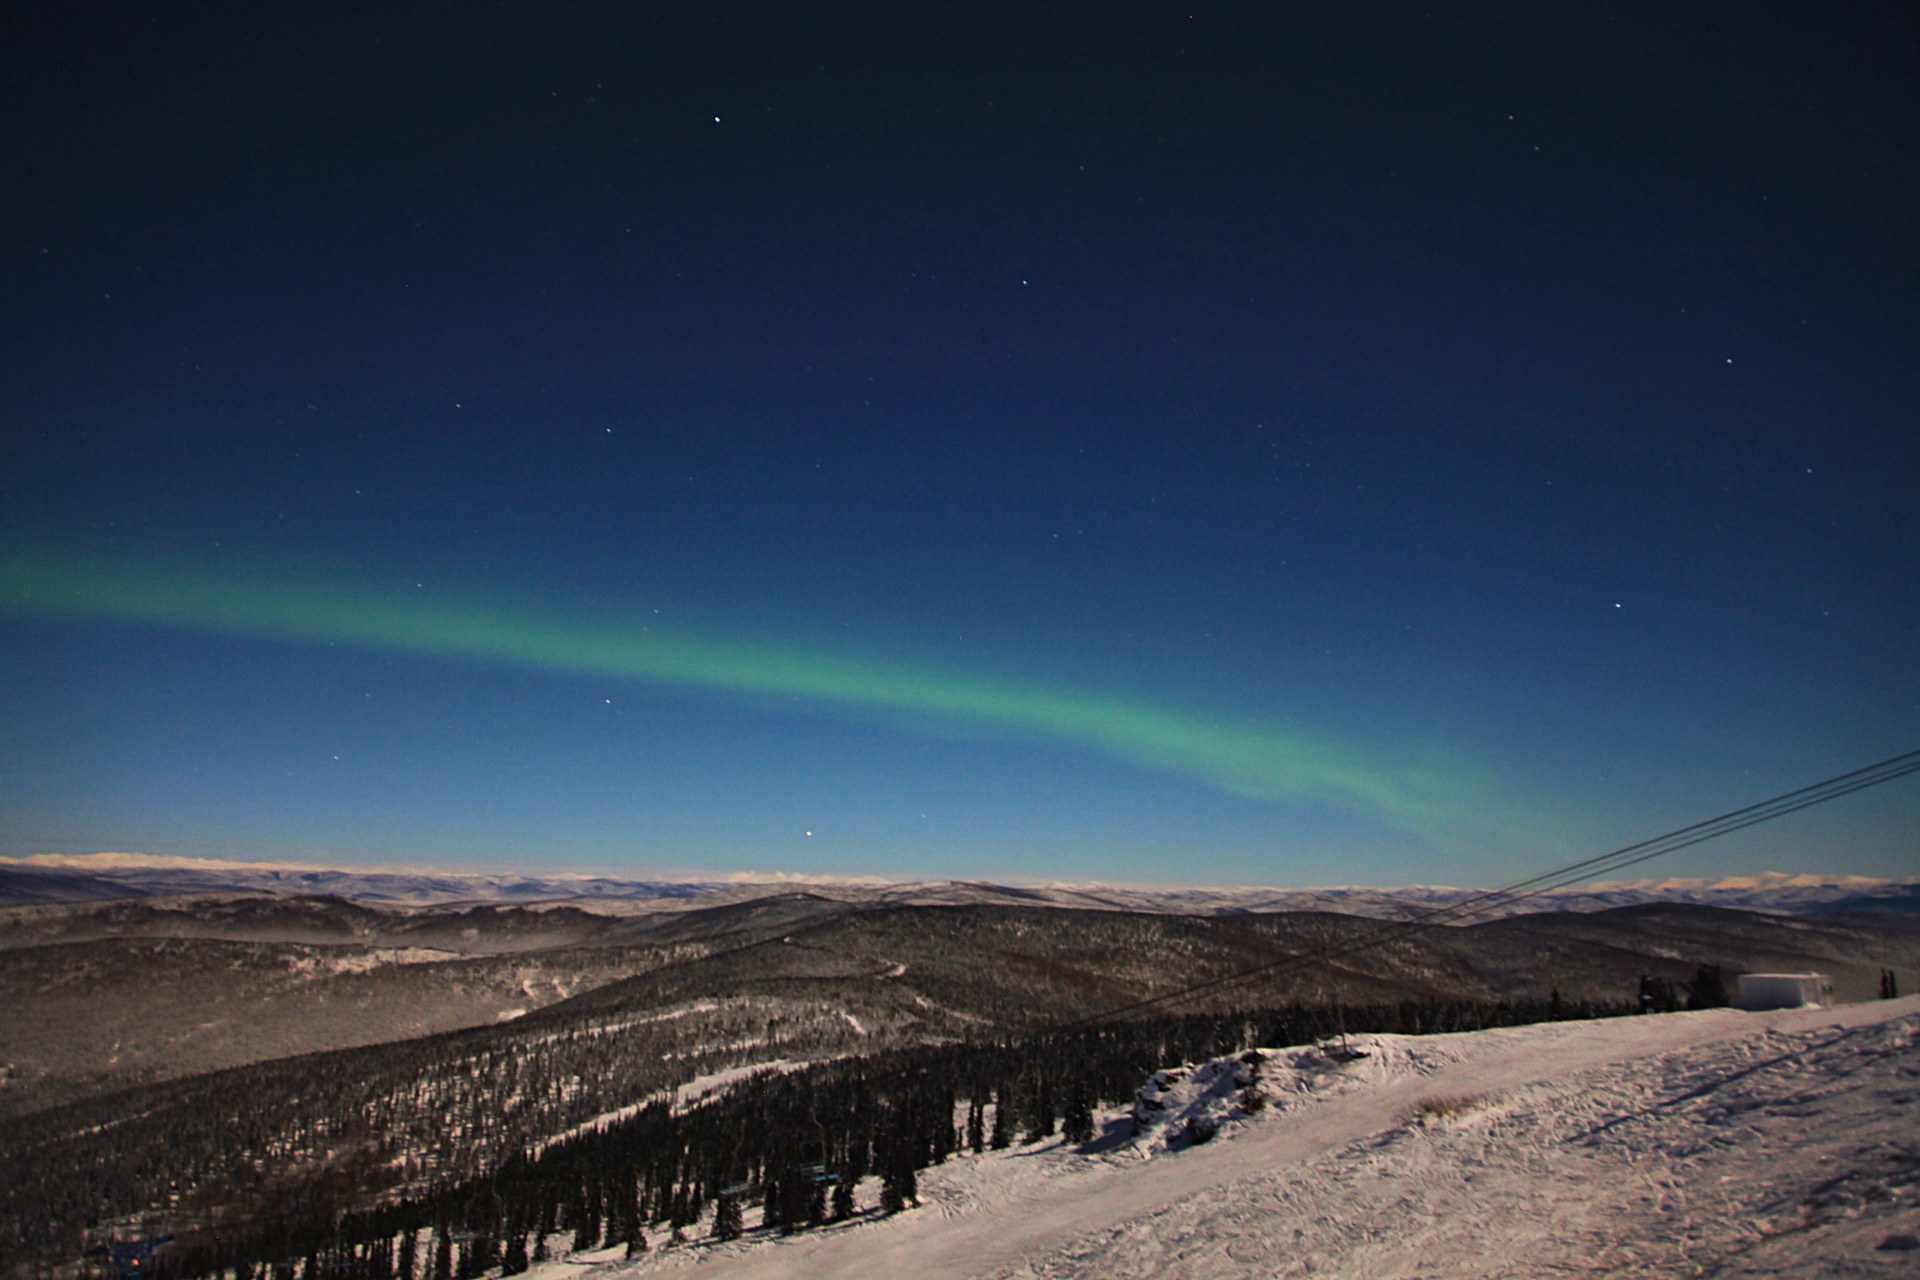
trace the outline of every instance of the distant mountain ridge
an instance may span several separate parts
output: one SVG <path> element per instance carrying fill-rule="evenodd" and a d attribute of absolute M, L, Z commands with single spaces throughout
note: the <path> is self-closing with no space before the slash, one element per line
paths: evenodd
<path fill-rule="evenodd" d="M 1291 911 L 1327 911 L 1394 920 L 1475 901 L 1484 890 L 1443 886 L 1290 888 L 1256 887 L 1143 887 L 1081 883 L 1010 885 L 965 881 L 897 882 L 801 877 L 738 878 L 716 881 L 631 879 L 609 876 L 362 870 L 107 853 L 0 858 L 0 907 L 178 895 L 326 896 L 387 907 L 434 907 L 455 904 L 565 904 L 601 914 L 635 914 L 754 900 L 803 888 L 812 894 L 858 904 L 923 905 L 990 904 L 1191 914 Z M 1764 873 L 1714 879 L 1677 878 L 1595 883 L 1483 906 L 1473 917 L 1483 919 L 1546 911 L 1590 912 L 1651 903 L 1687 903 L 1784 914 L 1827 912 L 1920 915 L 1920 877 L 1904 879 Z"/>

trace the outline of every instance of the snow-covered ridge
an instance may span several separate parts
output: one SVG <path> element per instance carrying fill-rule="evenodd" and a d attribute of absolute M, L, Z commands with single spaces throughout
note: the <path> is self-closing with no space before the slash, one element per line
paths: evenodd
<path fill-rule="evenodd" d="M 822 1280 L 836 1276 L 910 1274 L 921 1280 L 1126 1280 L 1168 1276 L 1469 1277 L 1756 1274 L 1789 1277 L 1912 1274 L 1920 1231 L 1920 1146 L 1911 1127 L 1920 997 L 1755 1015 L 1722 1010 L 1537 1025 L 1448 1035 L 1355 1037 L 1350 1055 L 1333 1046 L 1282 1046 L 1167 1070 L 1147 1082 L 1133 1108 L 1099 1116 L 1101 1134 L 1078 1148 L 1058 1140 L 956 1158 L 921 1173 L 918 1209 L 877 1217 L 864 1185 L 855 1220 L 782 1239 L 762 1229 L 725 1244 L 703 1232 L 630 1261 L 606 1252 L 537 1267 L 528 1280 L 620 1280 L 693 1271 L 741 1280 Z"/>
<path fill-rule="evenodd" d="M 852 903 L 882 905 L 1003 905 L 1206 914 L 1258 911 L 1330 911 L 1391 919 L 1476 901 L 1482 890 L 1445 886 L 1287 888 L 1283 887 L 1160 887 L 1061 882 L 1013 886 L 973 881 L 882 882 L 870 878 L 677 881 L 570 875 L 528 875 L 335 869 L 114 853 L 0 858 L 0 904 L 191 894 L 329 895 L 371 905 L 421 907 L 466 904 L 543 906 L 563 904 L 603 914 L 649 913 L 739 902 L 798 892 Z M 1829 910 L 1920 912 L 1920 878 L 1893 880 L 1855 876 L 1767 873 L 1737 877 L 1599 882 L 1479 907 L 1474 920 L 1535 911 L 1591 911 L 1652 903 L 1686 903 L 1784 913 Z"/>
<path fill-rule="evenodd" d="M 526 904 L 612 900 L 667 902 L 701 897 L 725 888 L 720 884 L 574 875 L 533 876 L 458 872 L 363 870 L 112 853 L 82 855 L 44 854 L 21 858 L 0 858 L 0 888 L 10 880 L 30 888 L 33 881 L 60 881 L 65 892 L 48 900 L 217 893 L 332 896 L 374 905 L 427 906 L 467 903 Z"/>

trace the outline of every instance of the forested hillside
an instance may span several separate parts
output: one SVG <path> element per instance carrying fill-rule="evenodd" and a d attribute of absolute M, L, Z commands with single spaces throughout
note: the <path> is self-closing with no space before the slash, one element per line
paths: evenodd
<path fill-rule="evenodd" d="M 174 912 L 166 939 L 120 936 L 0 950 L 0 974 L 70 1026 L 138 1017 L 180 1033 L 220 1004 L 235 1028 L 304 998 L 364 1029 L 378 1010 L 420 1018 L 460 1007 L 447 993 L 545 981 L 551 998 L 506 1021 L 252 1063 L 116 1088 L 110 1072 L 85 1083 L 97 1091 L 51 1106 L 24 1088 L 0 1135 L 9 1168 L 32 1173 L 0 1181 L 0 1251 L 14 1272 L 72 1257 L 91 1240 L 140 1220 L 188 1233 L 219 1221 L 227 1264 L 279 1260 L 293 1237 L 263 1236 L 351 1211 L 368 1250 L 398 1238 L 405 1214 L 496 1241 L 550 1217 L 576 1231 L 581 1213 L 554 1182 L 567 1159 L 626 1171 L 611 1191 L 622 1224 L 669 1220 L 733 1185 L 756 1204 L 791 1194 L 781 1160 L 837 1167 L 837 1178 L 918 1167 L 973 1132 L 1074 1123 L 1094 1102 L 1122 1097 L 1165 1060 L 1367 1028 L 1408 1032 L 1635 1009 L 1643 991 L 1684 991 L 1700 968 L 1822 967 L 1853 997 L 1871 996 L 1885 966 L 1913 978 L 1920 942 L 1913 933 L 1681 906 L 1514 918 L 1474 927 L 1418 929 L 1377 919 L 1310 913 L 1189 916 L 1006 907 L 896 907 L 862 910 L 801 894 L 618 922 L 589 941 L 530 948 L 531 919 L 509 913 L 381 923 L 373 938 L 464 936 L 472 955 L 343 943 L 235 941 L 178 935 L 181 917 L 207 932 L 222 913 Z M 687 1082 L 777 1062 L 784 1072 L 688 1114 L 674 1099 Z M 512 1212 L 464 1208 L 476 1178 L 494 1190 L 526 1180 Z M 352 919 L 334 905 L 280 906 L 281 921 Z M 9 1054 L 34 1044 L 31 1021 L 5 1031 Z M 329 976 L 306 986 L 266 981 L 302 968 Z M 579 1136 L 614 1116 L 620 1139 Z M 792 1137 L 801 1111 L 827 1136 Z M 326 1265 L 376 1268 L 366 1250 Z M 257 932 L 259 915 L 220 909 Z M 1084 1021 L 1120 1008 L 1122 1021 Z"/>

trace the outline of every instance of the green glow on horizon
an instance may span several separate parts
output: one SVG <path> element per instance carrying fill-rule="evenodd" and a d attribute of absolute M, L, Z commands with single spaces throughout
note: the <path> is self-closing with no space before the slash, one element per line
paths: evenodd
<path fill-rule="evenodd" d="M 402 601 L 316 582 L 265 581 L 136 562 L 7 552 L 0 555 L 0 610 L 34 616 L 134 623 L 303 644 L 330 643 L 383 652 L 458 659 L 742 695 L 795 697 L 822 706 L 1001 736 L 1073 745 L 1137 767 L 1181 775 L 1236 796 L 1266 801 L 1315 803 L 1429 836 L 1460 823 L 1463 780 L 1368 761 L 1349 749 L 1294 733 L 1248 725 L 1219 724 L 1204 716 L 1096 693 L 1047 688 L 897 665 L 844 655 L 460 604 Z"/>

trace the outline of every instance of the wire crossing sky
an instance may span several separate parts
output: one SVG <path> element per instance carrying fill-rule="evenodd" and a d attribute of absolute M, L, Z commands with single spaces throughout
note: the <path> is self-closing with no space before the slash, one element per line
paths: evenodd
<path fill-rule="evenodd" d="M 1136 766 L 1180 774 L 1233 795 L 1265 801 L 1310 801 L 1430 835 L 1461 817 L 1439 798 L 1466 790 L 1463 778 L 1443 779 L 1372 765 L 1336 745 L 1248 726 L 1222 725 L 1188 714 L 1090 693 L 1030 687 L 932 671 L 917 671 L 799 649 L 784 650 L 629 626 L 611 628 L 461 604 L 401 602 L 324 585 L 218 578 L 184 567 L 13 554 L 0 557 L 0 607 L 42 617 L 98 619 L 306 643 L 336 643 L 395 653 L 454 658 L 751 695 L 791 695 L 826 707 L 894 713 L 968 730 L 1020 735 L 1092 750 Z"/>

